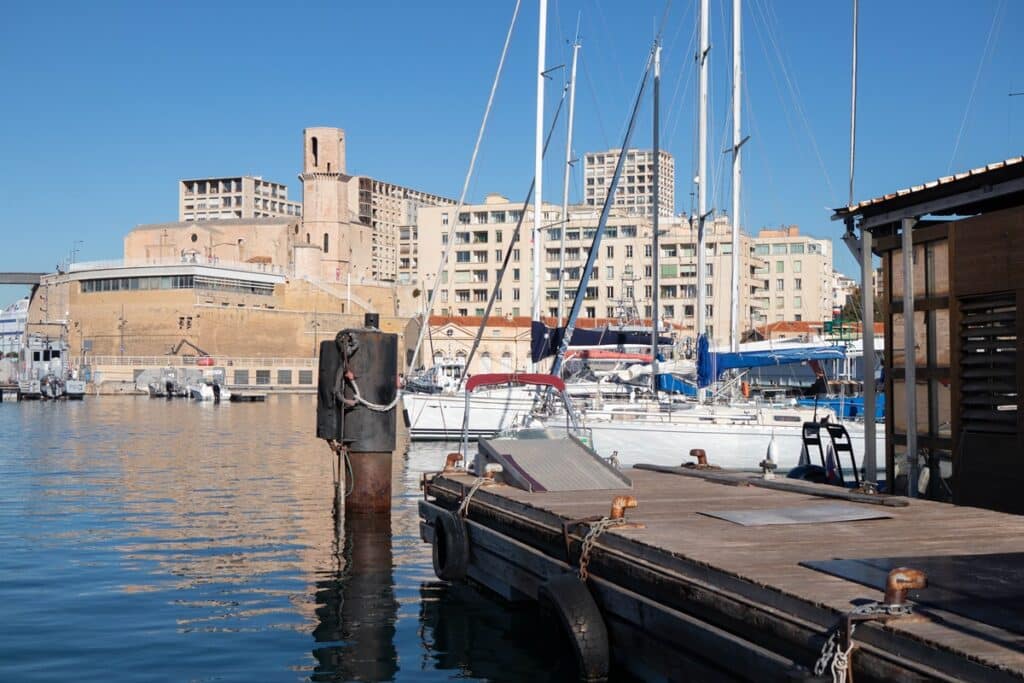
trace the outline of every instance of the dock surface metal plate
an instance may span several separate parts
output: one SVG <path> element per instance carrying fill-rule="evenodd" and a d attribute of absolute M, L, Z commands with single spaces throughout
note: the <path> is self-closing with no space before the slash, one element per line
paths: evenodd
<path fill-rule="evenodd" d="M 488 462 L 496 462 L 502 465 L 505 477 L 528 491 L 567 491 L 629 489 L 633 486 L 627 477 L 573 439 L 567 438 L 533 439 L 503 439 L 483 439 L 478 442 L 480 454 L 485 456 Z"/>
<path fill-rule="evenodd" d="M 884 511 L 867 507 L 840 503 L 814 503 L 806 505 L 765 509 L 710 511 L 698 511 L 703 515 L 722 519 L 739 525 L 752 526 L 829 523 L 890 518 Z"/>
<path fill-rule="evenodd" d="M 928 587 L 919 591 L 911 591 L 909 597 L 919 605 L 936 608 L 1024 636 L 1024 553 L 893 557 L 879 558 L 838 559 L 820 561 L 803 561 L 801 565 L 883 591 L 888 573 L 893 568 L 908 567 L 924 571 L 927 575 Z M 1017 644 L 1024 649 L 1024 638 Z"/>

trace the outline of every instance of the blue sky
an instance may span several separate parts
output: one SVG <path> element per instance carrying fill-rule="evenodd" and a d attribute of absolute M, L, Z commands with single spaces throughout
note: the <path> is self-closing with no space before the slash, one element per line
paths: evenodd
<path fill-rule="evenodd" d="M 513 0 L 413 2 L 184 2 L 13 3 L 0 24 L 0 216 L 2 270 L 50 270 L 82 239 L 79 260 L 120 257 L 122 236 L 136 224 L 176 220 L 177 178 L 253 173 L 287 184 L 298 199 L 301 129 L 313 125 L 336 125 L 348 130 L 348 171 L 457 197 L 514 4 Z M 1015 0 L 861 0 L 857 196 L 864 198 L 1024 152 L 1024 97 L 1007 97 L 1024 89 L 1024 4 Z M 746 149 L 742 224 L 748 231 L 793 222 L 812 235 L 839 236 L 826 208 L 846 203 L 847 186 L 851 4 L 845 0 L 745 1 Z M 583 44 L 577 94 L 577 152 L 618 146 L 663 1 L 549 0 L 548 65 L 568 63 L 570 38 L 579 18 Z M 525 1 L 470 194 L 473 201 L 492 191 L 521 198 L 532 176 L 537 2 Z M 664 34 L 663 146 L 676 157 L 676 210 L 688 211 L 694 164 L 694 1 L 673 1 Z M 731 2 L 712 0 L 711 158 L 716 208 L 729 205 L 727 156 L 717 153 L 728 145 Z M 560 195 L 561 149 L 546 164 L 545 198 L 557 201 Z M 633 144 L 650 146 L 649 103 Z M 547 86 L 549 117 L 563 84 L 558 72 Z M 837 267 L 851 272 L 854 264 L 837 240 Z M 25 290 L 0 287 L 5 303 Z M 580 172 L 570 196 L 579 197 Z"/>

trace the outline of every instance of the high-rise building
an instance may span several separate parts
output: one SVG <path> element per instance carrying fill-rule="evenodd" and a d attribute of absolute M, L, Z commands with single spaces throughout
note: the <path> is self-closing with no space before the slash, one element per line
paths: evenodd
<path fill-rule="evenodd" d="M 820 321 L 832 319 L 833 305 L 833 256 L 831 240 L 814 238 L 800 234 L 799 226 L 784 226 L 778 229 L 762 229 L 753 240 L 754 254 L 766 263 L 755 273 L 764 280 L 765 286 L 760 294 L 768 322 L 787 321 Z"/>
<path fill-rule="evenodd" d="M 286 185 L 264 180 L 258 176 L 235 176 L 233 177 L 186 179 L 179 181 L 179 222 L 233 219 L 246 219 L 280 217 L 301 217 L 303 204 L 288 199 Z"/>
<path fill-rule="evenodd" d="M 653 216 L 654 155 L 652 150 L 631 149 L 626 151 L 626 159 L 615 196 L 614 207 L 621 212 L 632 215 Z M 619 148 L 601 152 L 587 152 L 584 156 L 584 205 L 599 208 L 603 206 L 620 154 Z M 675 174 L 674 159 L 670 153 L 660 151 L 659 202 L 660 216 L 673 216 L 675 204 Z"/>
<path fill-rule="evenodd" d="M 417 252 L 416 225 L 418 208 L 425 206 L 456 205 L 455 200 L 364 176 L 357 176 L 351 180 L 358 188 L 358 220 L 372 228 L 372 275 L 375 280 L 409 282 L 414 275 Z"/>

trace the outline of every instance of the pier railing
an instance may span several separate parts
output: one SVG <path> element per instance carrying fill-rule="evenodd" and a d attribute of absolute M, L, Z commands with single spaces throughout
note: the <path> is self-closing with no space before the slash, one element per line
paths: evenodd
<path fill-rule="evenodd" d="M 105 356 L 87 355 L 72 358 L 72 365 L 149 367 L 190 366 L 204 367 L 209 360 L 200 365 L 199 361 L 208 358 L 213 360 L 208 367 L 229 367 L 270 368 L 282 367 L 291 368 L 314 368 L 318 366 L 318 358 L 312 357 L 297 358 L 277 357 L 214 357 L 161 355 L 157 356 Z"/>

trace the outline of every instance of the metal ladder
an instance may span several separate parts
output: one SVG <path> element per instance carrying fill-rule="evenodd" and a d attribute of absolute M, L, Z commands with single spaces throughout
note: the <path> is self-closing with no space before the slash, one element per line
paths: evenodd
<path fill-rule="evenodd" d="M 812 447 L 816 447 L 818 452 L 822 468 L 827 474 L 828 469 L 827 465 L 822 433 L 822 427 L 827 434 L 836 456 L 838 483 L 842 486 L 847 486 L 842 466 L 842 457 L 845 452 L 849 455 L 855 488 L 860 485 L 860 479 L 851 439 L 844 425 L 837 423 L 823 423 L 811 421 L 803 423 L 802 432 L 802 442 L 810 455 Z"/>

